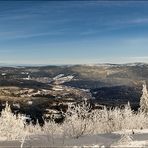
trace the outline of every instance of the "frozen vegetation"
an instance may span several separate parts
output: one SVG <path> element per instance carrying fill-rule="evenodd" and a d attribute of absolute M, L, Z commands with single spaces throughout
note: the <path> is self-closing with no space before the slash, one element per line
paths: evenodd
<path fill-rule="evenodd" d="M 40 139 L 41 141 L 46 139 L 47 145 L 50 146 L 91 146 L 96 147 L 101 146 L 101 135 L 106 135 L 102 141 L 107 142 L 107 135 L 111 135 L 110 140 L 108 143 L 109 146 L 133 146 L 136 142 L 137 147 L 141 146 L 147 146 L 148 138 L 141 139 L 141 141 L 135 141 L 133 137 L 138 135 L 139 134 L 144 135 L 142 134 L 147 134 L 146 137 L 148 136 L 148 132 L 144 133 L 148 127 L 148 95 L 145 83 L 143 86 L 143 94 L 141 98 L 139 110 L 135 112 L 131 108 L 129 103 L 122 108 L 117 107 L 115 108 L 109 109 L 104 106 L 104 109 L 91 110 L 90 106 L 85 101 L 83 104 L 75 105 L 69 105 L 68 109 L 66 113 L 63 112 L 64 119 L 63 123 L 58 124 L 53 121 L 55 120 L 45 121 L 45 123 L 42 127 L 38 124 L 34 125 L 30 124 L 27 124 L 22 116 L 18 114 L 17 116 L 12 113 L 9 105 L 7 103 L 4 110 L 2 110 L 0 120 L 0 135 L 1 141 L 10 141 L 14 140 L 16 141 L 20 141 L 20 145 L 22 148 L 24 144 L 28 143 L 32 145 L 29 141 L 36 138 Z M 117 137 L 113 138 L 115 135 L 119 135 Z M 68 143 L 69 140 L 72 143 Z"/>

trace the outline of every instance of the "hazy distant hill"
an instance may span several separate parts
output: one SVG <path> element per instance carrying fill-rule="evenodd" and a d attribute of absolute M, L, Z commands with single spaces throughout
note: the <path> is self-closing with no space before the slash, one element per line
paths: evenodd
<path fill-rule="evenodd" d="M 106 64 L 84 65 L 80 65 L 46 66 L 38 66 L 34 67 L 30 66 L 24 67 L 0 67 L 0 84 L 3 86 L 13 85 L 13 86 L 17 85 L 18 87 L 22 86 L 26 87 L 28 84 L 28 87 L 32 88 L 32 86 L 43 87 L 43 86 L 48 87 L 48 83 L 52 80 L 52 78 L 60 74 L 64 74 L 65 76 L 69 75 L 73 75 L 74 79 L 69 82 L 65 82 L 64 85 L 84 89 L 91 89 L 92 95 L 96 98 L 97 102 L 102 103 L 109 104 L 108 102 L 112 100 L 118 103 L 125 102 L 129 100 L 133 100 L 137 103 L 141 94 L 141 90 L 142 82 L 144 81 L 148 82 L 148 64 L 142 63 L 133 63 L 129 64 Z M 23 79 L 28 79 L 28 75 L 31 80 L 25 80 Z M 118 101 L 122 99 L 124 101 Z M 19 82 L 23 80 L 24 82 Z"/>

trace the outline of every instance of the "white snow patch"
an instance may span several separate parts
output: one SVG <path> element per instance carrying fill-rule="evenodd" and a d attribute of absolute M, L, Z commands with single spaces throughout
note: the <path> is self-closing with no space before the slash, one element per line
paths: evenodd
<path fill-rule="evenodd" d="M 3 76 L 8 75 L 5 73 L 0 74 Z"/>
<path fill-rule="evenodd" d="M 55 80 L 56 80 L 64 76 L 64 74 L 61 74 L 57 75 L 57 76 L 52 79 Z"/>
<path fill-rule="evenodd" d="M 143 148 L 141 147 L 146 147 L 146 146 L 148 143 L 148 141 L 133 141 L 127 144 L 118 145 L 110 146 L 113 147 L 117 148 L 120 147 L 136 147 L 141 148 L 139 147 Z"/>
<path fill-rule="evenodd" d="M 13 103 L 13 106 L 19 108 L 20 108 L 20 104 L 18 103 Z"/>
<path fill-rule="evenodd" d="M 33 103 L 33 101 L 28 101 L 27 103 L 28 105 L 32 105 Z"/>

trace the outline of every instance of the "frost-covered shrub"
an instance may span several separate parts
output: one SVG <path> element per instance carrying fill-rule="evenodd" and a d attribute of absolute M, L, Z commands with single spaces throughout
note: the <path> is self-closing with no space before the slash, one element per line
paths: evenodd
<path fill-rule="evenodd" d="M 75 105 L 71 105 L 69 106 L 67 112 L 63 115 L 65 115 L 65 120 L 63 124 L 62 123 L 63 133 L 65 137 L 70 137 L 77 138 L 83 135 L 84 134 L 88 133 L 89 127 L 88 129 L 89 125 L 90 115 L 92 115 L 88 112 L 90 111 L 90 107 L 85 101 L 84 103 Z"/>
<path fill-rule="evenodd" d="M 52 142 L 53 145 L 54 143 L 55 136 L 57 138 L 58 137 L 62 137 L 63 136 L 62 133 L 63 133 L 62 130 L 62 126 L 59 124 L 55 123 L 55 121 L 51 120 L 52 121 L 45 122 L 45 124 L 42 129 L 42 131 L 45 135 L 46 134 L 48 141 L 50 141 Z"/>
<path fill-rule="evenodd" d="M 53 121 L 45 121 L 45 125 L 41 128 L 39 124 L 34 125 L 30 123 L 29 125 L 26 125 L 23 120 L 22 121 L 21 115 L 15 116 L 11 111 L 10 106 L 6 103 L 6 108 L 1 112 L 0 121 L 0 136 L 1 138 L 5 138 L 6 140 L 25 139 L 24 136 L 31 134 L 35 135 L 38 134 L 43 134 L 47 135 L 48 140 L 52 140 L 53 145 L 54 143 L 54 139 L 57 137 L 63 137 L 63 140 L 68 137 L 78 138 L 83 135 L 91 135 L 101 133 L 108 133 L 121 130 L 128 129 L 135 129 L 148 128 L 148 124 L 147 107 L 148 100 L 147 99 L 148 97 L 146 87 L 145 85 L 143 88 L 143 95 L 142 95 L 140 104 L 141 106 L 140 110 L 138 112 L 134 112 L 131 108 L 129 103 L 122 108 L 117 107 L 112 109 L 108 109 L 105 107 L 102 109 L 95 110 L 91 110 L 91 107 L 85 102 L 81 104 L 73 105 L 69 105 L 66 113 L 62 113 L 65 118 L 64 123 L 58 124 Z"/>
<path fill-rule="evenodd" d="M 108 133 L 121 130 L 128 129 L 135 129 L 148 128 L 148 116 L 144 113 L 146 112 L 140 112 L 142 111 L 136 112 L 132 111 L 132 110 L 129 103 L 123 108 L 122 109 L 117 107 L 113 109 L 107 109 L 105 106 L 104 109 L 90 111 L 90 107 L 84 103 L 85 104 L 79 105 L 71 105 L 69 106 L 67 112 L 63 115 L 65 115 L 65 121 L 61 124 L 56 124 L 55 122 L 51 122 L 45 123 L 45 125 L 43 128 L 46 134 L 51 135 L 53 135 L 49 137 L 53 137 L 58 135 L 63 137 L 64 138 L 70 137 L 74 138 L 78 138 L 83 135 L 91 135 L 101 133 Z"/>
<path fill-rule="evenodd" d="M 143 112 L 133 112 L 131 108 L 129 102 L 122 110 L 121 108 L 107 109 L 105 106 L 103 110 L 98 110 L 92 111 L 91 116 L 90 114 L 91 119 L 86 121 L 89 126 L 86 127 L 89 127 L 90 134 L 107 133 L 108 133 L 120 130 L 127 129 L 135 129 L 148 128 L 148 116 Z"/>
<path fill-rule="evenodd" d="M 30 123 L 25 126 L 25 130 L 30 134 L 38 134 L 43 133 L 42 128 L 38 122 L 35 124 L 37 125 L 35 125 L 30 122 Z"/>
<path fill-rule="evenodd" d="M 7 102 L 6 105 L 5 109 L 2 110 L 0 118 L 0 137 L 3 139 L 8 140 L 12 140 L 21 139 L 24 135 L 25 134 L 24 125 L 25 124 L 23 120 L 22 120 L 20 115 L 17 116 L 12 113 L 9 105 L 8 104 Z"/>

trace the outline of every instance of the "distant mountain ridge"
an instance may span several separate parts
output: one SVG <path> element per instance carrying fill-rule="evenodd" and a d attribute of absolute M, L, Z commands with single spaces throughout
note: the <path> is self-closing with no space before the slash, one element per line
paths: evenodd
<path fill-rule="evenodd" d="M 42 66 L 69 66 L 80 65 L 84 66 L 82 65 L 87 66 L 120 66 L 118 65 L 123 66 L 128 66 L 143 65 L 148 65 L 148 63 L 142 62 L 134 62 L 130 63 L 122 63 L 124 64 L 118 63 L 92 63 L 88 64 L 90 63 L 86 64 L 24 64 L 26 63 L 22 64 L 18 64 L 6 63 L 0 63 L 1 68 L 2 67 L 6 67 L 4 66 L 9 67 L 19 67 L 24 66 L 22 67 L 28 66 L 26 67 L 30 66 L 34 67 L 35 65 L 35 67 Z"/>
<path fill-rule="evenodd" d="M 52 81 L 54 77 L 62 74 L 65 78 L 69 75 L 73 76 L 73 80 L 63 83 L 64 86 L 80 89 L 86 89 L 90 90 L 93 96 L 96 100 L 95 101 L 100 104 L 108 104 L 106 105 L 112 104 L 115 102 L 117 103 L 114 105 L 120 105 L 120 103 L 126 103 L 129 101 L 135 102 L 136 106 L 138 106 L 141 93 L 141 87 L 144 81 L 148 84 L 148 63 L 136 63 L 118 64 L 114 64 L 107 63 L 103 64 L 99 64 L 91 65 L 86 64 L 80 65 L 57 65 L 35 66 L 24 66 L 8 67 L 4 66 L 0 67 L 0 86 L 13 86 L 33 88 L 37 85 L 37 87 L 48 87 L 48 83 Z"/>

